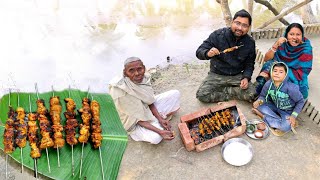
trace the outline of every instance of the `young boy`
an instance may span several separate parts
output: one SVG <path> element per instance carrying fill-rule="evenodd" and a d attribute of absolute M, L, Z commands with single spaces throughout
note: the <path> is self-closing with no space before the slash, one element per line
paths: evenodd
<path fill-rule="evenodd" d="M 287 132 L 291 130 L 291 125 L 293 128 L 296 124 L 296 118 L 302 109 L 304 103 L 304 99 L 299 89 L 298 85 L 292 83 L 288 81 L 288 70 L 287 65 L 281 62 L 277 62 L 272 66 L 270 75 L 271 79 L 265 83 L 261 92 L 257 100 L 253 104 L 253 112 L 260 116 L 271 128 L 275 128 L 276 132 L 280 133 Z"/>

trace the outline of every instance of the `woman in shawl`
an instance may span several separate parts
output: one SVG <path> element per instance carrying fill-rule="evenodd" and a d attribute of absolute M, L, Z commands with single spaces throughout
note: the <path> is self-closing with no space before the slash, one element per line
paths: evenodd
<path fill-rule="evenodd" d="M 273 45 L 265 55 L 264 61 L 266 61 L 263 66 L 259 75 L 256 80 L 257 84 L 256 91 L 257 94 L 260 94 L 262 88 L 265 83 L 270 77 L 269 73 L 271 67 L 274 62 L 283 62 L 287 65 L 289 69 L 288 73 L 289 81 L 299 86 L 299 89 L 305 99 L 308 97 L 308 88 L 309 90 L 308 81 L 308 76 L 312 68 L 312 61 L 313 57 L 312 52 L 312 47 L 310 42 L 304 35 L 304 31 L 302 26 L 298 23 L 292 23 L 287 27 L 283 37 L 280 37 Z"/>

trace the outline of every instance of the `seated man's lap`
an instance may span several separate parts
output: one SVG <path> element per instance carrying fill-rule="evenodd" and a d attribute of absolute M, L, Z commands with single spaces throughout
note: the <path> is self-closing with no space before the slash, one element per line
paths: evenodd
<path fill-rule="evenodd" d="M 160 94 L 155 97 L 156 98 L 156 102 L 155 100 L 154 104 L 160 114 L 163 118 L 166 118 L 167 115 L 178 110 L 180 107 L 180 92 L 177 90 L 171 90 Z"/>
<path fill-rule="evenodd" d="M 253 84 L 249 81 L 249 86 L 247 90 L 242 90 L 240 87 L 240 83 L 242 76 L 241 74 L 233 76 L 228 76 L 220 75 L 213 73 L 209 73 L 205 80 L 203 82 L 200 86 L 196 94 L 196 96 L 200 101 L 207 102 L 212 102 L 225 101 L 230 100 L 236 98 L 242 100 L 249 100 L 249 101 L 253 100 L 255 92 L 255 88 Z"/>
<path fill-rule="evenodd" d="M 150 142 L 152 144 L 156 144 L 160 143 L 163 138 L 157 133 L 148 129 L 145 128 L 139 125 L 137 125 L 135 129 L 130 134 L 131 138 L 136 141 L 141 141 Z M 158 121 L 152 121 L 151 124 L 159 129 L 163 130 L 162 126 L 161 125 Z"/>

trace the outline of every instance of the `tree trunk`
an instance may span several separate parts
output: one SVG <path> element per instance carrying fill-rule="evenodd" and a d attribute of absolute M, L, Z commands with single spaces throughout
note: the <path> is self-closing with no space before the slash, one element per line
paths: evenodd
<path fill-rule="evenodd" d="M 253 0 L 248 0 L 248 10 L 249 14 L 253 17 Z M 252 33 L 251 32 L 251 30 L 253 27 L 252 25 L 251 28 L 249 30 L 248 34 Z"/>
<path fill-rule="evenodd" d="M 273 7 L 268 1 L 262 0 L 254 0 L 255 2 L 261 4 L 265 6 L 276 16 L 280 15 L 279 14 L 279 13 L 276 8 Z M 290 24 L 285 20 L 286 19 L 280 18 L 279 21 L 283 23 L 283 24 L 287 26 L 288 25 Z"/>
<path fill-rule="evenodd" d="M 224 18 L 226 25 L 227 26 L 231 26 L 232 18 L 231 12 L 229 7 L 228 0 L 216 0 L 216 2 L 220 4 L 221 8 Z"/>
<path fill-rule="evenodd" d="M 253 0 L 248 0 L 248 12 L 249 12 L 252 17 L 253 15 Z"/>
<path fill-rule="evenodd" d="M 314 14 L 310 5 L 309 3 L 308 5 L 307 5 L 302 8 L 301 7 L 301 11 L 302 19 L 304 24 L 311 24 L 319 22 L 317 20 L 317 19 Z"/>
<path fill-rule="evenodd" d="M 259 27 L 256 29 L 261 29 L 266 27 L 275 21 L 281 18 L 286 15 L 287 15 L 292 12 L 309 3 L 314 0 L 306 0 L 302 2 L 285 11 L 273 18 L 263 24 Z"/>

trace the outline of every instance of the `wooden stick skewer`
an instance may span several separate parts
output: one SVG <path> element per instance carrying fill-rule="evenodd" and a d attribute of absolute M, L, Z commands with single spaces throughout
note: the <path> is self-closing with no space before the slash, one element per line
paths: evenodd
<path fill-rule="evenodd" d="M 23 165 L 23 148 L 20 147 L 20 152 L 21 166 L 21 172 L 22 174 L 24 169 L 22 168 L 24 168 Z M 20 106 L 20 95 L 18 90 L 17 96 L 18 94 L 18 98 L 17 100 L 18 102 L 17 103 L 19 108 Z"/>
<path fill-rule="evenodd" d="M 73 145 L 71 145 L 72 153 L 72 176 L 74 176 L 74 162 L 73 149 Z M 68 91 L 69 95 L 69 99 L 71 96 L 71 88 L 69 84 L 69 93 Z"/>
<path fill-rule="evenodd" d="M 84 142 L 82 144 L 81 154 L 80 165 L 80 169 L 79 178 L 81 178 L 82 174 L 82 168 L 83 160 L 83 156 Z M 89 85 L 87 92 L 87 99 L 89 95 L 90 86 Z"/>
<path fill-rule="evenodd" d="M 103 164 L 101 152 L 101 148 L 99 145 L 99 155 L 101 167 L 102 176 L 103 180 L 105 179 L 104 176 L 104 169 L 103 171 L 104 167 L 103 169 Z M 91 93 L 91 100 L 93 100 L 93 97 Z"/>
<path fill-rule="evenodd" d="M 6 152 L 6 158 L 5 171 L 6 179 L 8 179 L 8 155 Z M 10 108 L 11 104 L 11 89 L 9 89 L 9 100 L 8 105 Z"/>
<path fill-rule="evenodd" d="M 57 151 L 57 156 L 58 166 L 60 169 L 60 159 L 59 150 L 58 146 L 56 147 Z M 53 85 L 51 86 L 52 90 L 52 96 L 54 97 L 55 96 L 54 91 Z"/>
<path fill-rule="evenodd" d="M 37 180 L 38 178 L 37 163 L 37 159 L 36 158 L 32 158 L 34 159 L 34 176 Z M 32 111 L 31 102 L 31 98 L 29 94 L 29 106 L 30 114 Z"/>
<path fill-rule="evenodd" d="M 46 154 L 47 158 L 48 170 L 50 174 L 51 172 L 51 170 L 49 157 L 48 152 L 48 148 L 46 148 Z M 40 99 L 39 96 L 38 88 L 37 83 L 35 85 L 37 97 L 38 101 Z"/>
<path fill-rule="evenodd" d="M 6 177 L 7 180 L 8 178 L 8 154 L 6 154 L 6 162 L 5 166 L 6 172 L 5 171 Z"/>

